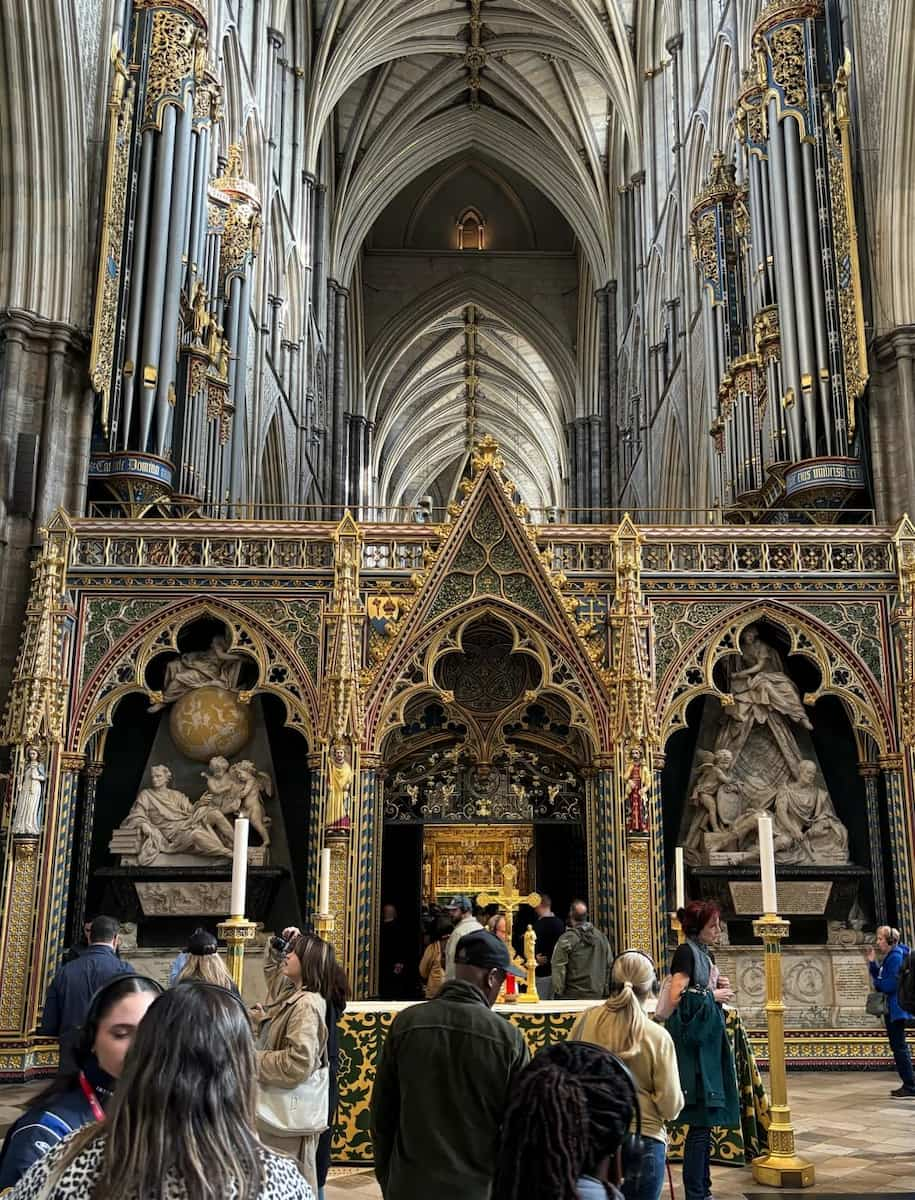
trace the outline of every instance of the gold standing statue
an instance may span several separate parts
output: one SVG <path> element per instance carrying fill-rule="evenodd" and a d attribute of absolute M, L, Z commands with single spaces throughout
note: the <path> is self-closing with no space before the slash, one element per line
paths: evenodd
<path fill-rule="evenodd" d="M 328 795 L 326 828 L 330 831 L 347 831 L 351 824 L 349 805 L 353 776 L 353 768 L 348 760 L 345 743 L 335 740 L 331 747 L 328 766 Z"/>

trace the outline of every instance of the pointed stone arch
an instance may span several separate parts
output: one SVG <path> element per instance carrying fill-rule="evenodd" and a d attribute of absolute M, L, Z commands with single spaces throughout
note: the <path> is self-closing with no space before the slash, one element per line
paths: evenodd
<path fill-rule="evenodd" d="M 581 643 L 553 575 L 539 555 L 510 498 L 512 485 L 500 477 L 501 459 L 477 461 L 477 475 L 454 522 L 423 579 L 417 578 L 418 590 L 392 644 L 366 688 L 364 738 L 367 751 L 375 753 L 410 697 L 435 686 L 432 672 L 443 647 L 458 647 L 461 630 L 485 613 L 503 621 L 513 630 L 517 649 L 533 654 L 542 665 L 544 689 L 560 694 L 573 711 L 572 723 L 586 732 L 596 755 L 610 752 L 608 702 L 604 683 Z"/>
<path fill-rule="evenodd" d="M 695 698 L 711 694 L 726 704 L 730 696 L 719 689 L 713 678 L 714 666 L 722 659 L 737 652 L 744 628 L 763 620 L 786 632 L 790 642 L 788 654 L 806 657 L 822 674 L 817 690 L 804 696 L 805 703 L 812 706 L 822 695 L 835 695 L 842 703 L 855 735 L 862 761 L 894 752 L 897 743 L 894 725 L 882 687 L 859 654 L 822 621 L 794 607 L 768 600 L 741 605 L 724 607 L 724 611 L 712 616 L 693 637 L 688 638 L 664 670 L 656 690 L 656 714 L 662 747 L 672 734 L 686 725 L 686 709 Z"/>
<path fill-rule="evenodd" d="M 95 757 L 100 758 L 117 706 L 127 693 L 151 693 L 146 681 L 146 669 L 153 658 L 167 650 L 178 652 L 178 635 L 185 626 L 204 616 L 224 623 L 229 633 L 229 648 L 246 655 L 258 669 L 258 681 L 248 694 L 274 693 L 284 704 L 287 725 L 298 730 L 310 746 L 314 746 L 318 709 L 315 677 L 318 669 L 319 615 L 317 605 L 253 597 L 242 603 L 198 597 L 159 608 L 130 626 L 127 632 L 115 640 L 85 680 L 78 696 L 74 698 L 69 725 L 69 751 L 82 754 L 90 743 L 95 744 Z"/>

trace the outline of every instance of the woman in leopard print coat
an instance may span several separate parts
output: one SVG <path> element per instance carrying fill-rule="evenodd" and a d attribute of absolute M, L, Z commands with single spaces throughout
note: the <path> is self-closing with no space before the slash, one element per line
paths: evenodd
<path fill-rule="evenodd" d="M 255 1134 L 256 1072 L 254 1045 L 247 1013 L 239 998 L 221 987 L 197 981 L 181 983 L 155 1000 L 141 1025 L 105 1120 L 77 1131 L 31 1168 L 4 1200 L 223 1200 L 313 1200 L 313 1193 L 294 1160 L 267 1149 Z"/>

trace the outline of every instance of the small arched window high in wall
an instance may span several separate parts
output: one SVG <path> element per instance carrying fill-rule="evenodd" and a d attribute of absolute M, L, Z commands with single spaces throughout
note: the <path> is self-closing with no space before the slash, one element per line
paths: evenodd
<path fill-rule="evenodd" d="M 457 220 L 457 244 L 459 250 L 483 250 L 485 246 L 484 230 L 485 222 L 481 214 L 475 208 L 471 207 L 465 210 Z"/>

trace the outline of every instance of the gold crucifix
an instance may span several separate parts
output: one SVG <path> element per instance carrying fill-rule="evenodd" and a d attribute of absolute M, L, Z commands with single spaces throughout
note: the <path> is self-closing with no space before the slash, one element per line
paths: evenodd
<path fill-rule="evenodd" d="M 494 904 L 504 911 L 506 918 L 506 935 L 510 947 L 512 941 L 513 915 L 522 903 L 535 907 L 540 903 L 540 895 L 533 892 L 525 896 L 521 895 L 516 886 L 518 873 L 517 868 L 511 863 L 504 865 L 501 870 L 503 885 L 499 891 L 491 893 L 481 893 L 476 896 L 476 903 L 482 908 Z"/>

